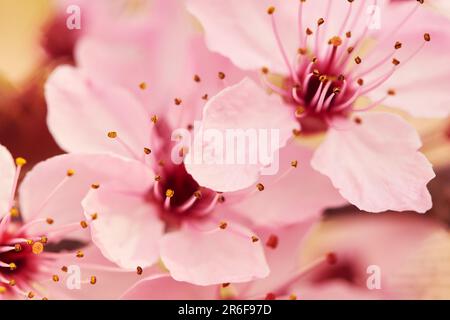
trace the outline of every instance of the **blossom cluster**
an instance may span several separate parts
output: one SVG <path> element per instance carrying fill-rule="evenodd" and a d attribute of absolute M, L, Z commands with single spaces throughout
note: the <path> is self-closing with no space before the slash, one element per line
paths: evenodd
<path fill-rule="evenodd" d="M 416 297 L 396 273 L 427 237 L 443 229 L 439 223 L 418 217 L 434 207 L 428 184 L 436 176 L 432 164 L 421 151 L 421 137 L 408 118 L 447 118 L 450 113 L 450 64 L 445 63 L 450 49 L 450 21 L 438 1 L 360 0 L 97 0 L 59 0 L 43 46 L 54 63 L 43 88 L 47 112 L 46 125 L 62 152 L 27 169 L 27 154 L 15 158 L 0 144 L 0 299 L 244 299 L 403 298 Z M 346 236 L 331 242 L 319 237 L 321 244 L 305 246 L 306 241 L 323 226 L 324 212 L 339 208 L 350 213 L 338 227 Z M 382 219 L 365 213 L 381 213 Z"/>

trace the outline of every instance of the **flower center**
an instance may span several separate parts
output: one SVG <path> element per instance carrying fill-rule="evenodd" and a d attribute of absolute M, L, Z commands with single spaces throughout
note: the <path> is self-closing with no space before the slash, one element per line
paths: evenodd
<path fill-rule="evenodd" d="M 328 8 L 324 18 L 319 18 L 314 28 L 303 25 L 304 6 L 305 0 L 300 0 L 299 5 L 298 17 L 299 35 L 299 44 L 293 64 L 283 45 L 275 18 L 276 12 L 276 7 L 270 7 L 266 10 L 271 20 L 274 37 L 289 74 L 281 81 L 281 85 L 273 83 L 267 76 L 269 72 L 268 68 L 262 67 L 263 79 L 268 88 L 281 95 L 288 104 L 294 106 L 295 116 L 301 124 L 303 133 L 314 133 L 326 130 L 332 123 L 332 119 L 338 117 L 347 117 L 354 112 L 366 111 L 379 105 L 390 96 L 395 95 L 395 89 L 390 89 L 386 92 L 385 96 L 365 107 L 356 109 L 355 102 L 361 97 L 383 85 L 394 73 L 400 66 L 400 61 L 395 58 L 395 52 L 403 47 L 399 41 L 393 41 L 392 52 L 382 53 L 379 61 L 363 63 L 375 53 L 378 46 L 363 55 L 361 49 L 368 39 L 369 23 L 361 30 L 355 29 L 365 9 L 365 3 L 361 1 L 358 7 L 353 1 L 347 1 L 348 9 L 338 30 L 327 30 L 328 26 L 327 22 L 333 0 L 328 2 Z M 378 39 L 378 44 L 389 40 L 405 24 L 423 2 L 418 0 L 416 4 L 406 16 L 399 20 L 399 24 L 388 38 Z M 431 38 L 430 34 L 426 33 L 422 36 L 424 41 L 413 54 L 402 61 L 402 66 L 415 56 Z M 330 39 L 324 36 L 335 33 Z M 386 66 L 387 70 L 378 72 Z M 377 5 L 377 0 L 372 3 Z M 356 5 L 355 15 L 353 11 Z"/>
<path fill-rule="evenodd" d="M 171 139 L 169 134 L 160 132 L 165 130 L 158 127 L 157 133 L 160 139 L 164 144 L 154 153 L 157 160 L 154 170 L 156 174 L 155 181 L 150 200 L 160 204 L 161 210 L 161 217 L 170 225 L 174 224 L 177 225 L 184 219 L 201 218 L 210 213 L 214 208 L 217 203 L 223 200 L 224 197 L 210 189 L 201 187 L 187 171 L 182 160 L 186 153 L 186 147 L 182 147 L 177 151 L 180 161 L 173 161 L 172 156 L 172 152 L 175 144 Z"/>
<path fill-rule="evenodd" d="M 18 232 L 20 225 L 14 222 L 9 224 L 8 229 L 0 235 L 0 289 L 3 293 L 15 291 L 17 284 L 21 287 L 27 286 L 38 272 L 39 260 L 39 255 L 43 250 L 44 244 L 39 241 L 35 242 L 27 238 L 27 236 L 23 233 Z M 45 237 L 43 237 L 44 241 L 45 243 Z"/>

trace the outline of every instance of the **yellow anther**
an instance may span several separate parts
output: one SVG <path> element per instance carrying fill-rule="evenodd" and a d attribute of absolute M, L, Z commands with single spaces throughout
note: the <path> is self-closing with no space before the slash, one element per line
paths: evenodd
<path fill-rule="evenodd" d="M 92 285 L 96 284 L 97 280 L 98 279 L 94 276 L 91 276 L 90 281 L 90 282 Z"/>
<path fill-rule="evenodd" d="M 41 254 L 44 250 L 44 245 L 40 242 L 35 242 L 32 246 L 32 252 L 37 255 Z"/>
<path fill-rule="evenodd" d="M 165 193 L 166 197 L 168 198 L 172 198 L 174 195 L 174 190 L 171 189 L 167 189 Z"/>
<path fill-rule="evenodd" d="M 117 132 L 113 131 L 111 131 L 107 133 L 108 138 L 115 139 L 113 138 L 117 138 Z"/>
<path fill-rule="evenodd" d="M 297 160 L 293 160 L 292 162 L 291 160 L 291 165 L 293 168 L 297 168 L 298 164 L 298 161 Z"/>
<path fill-rule="evenodd" d="M 151 122 L 154 124 L 156 124 L 158 120 L 158 116 L 157 115 L 153 115 L 151 118 Z"/>
<path fill-rule="evenodd" d="M 198 190 L 193 193 L 193 194 L 195 198 L 200 199 L 201 199 L 202 195 L 201 191 L 199 190 Z"/>
<path fill-rule="evenodd" d="M 88 225 L 86 221 L 81 221 L 80 224 L 83 229 L 87 228 L 88 226 Z"/>
<path fill-rule="evenodd" d="M 98 217 L 98 213 L 94 213 L 90 215 L 92 220 L 96 220 Z"/>
<path fill-rule="evenodd" d="M 54 282 L 58 282 L 59 280 L 59 276 L 58 275 L 54 275 L 53 274 L 52 279 Z"/>
<path fill-rule="evenodd" d="M 29 291 L 27 295 L 28 298 L 30 299 L 34 298 L 35 294 L 33 293 L 35 292 Z"/>
<path fill-rule="evenodd" d="M 15 159 L 15 161 L 16 165 L 21 167 L 22 166 L 26 164 L 27 163 L 26 159 L 22 158 L 23 157 L 19 157 Z"/>
<path fill-rule="evenodd" d="M 79 258 L 83 258 L 84 257 L 84 253 L 80 250 L 78 250 L 76 254 L 76 257 Z"/>
<path fill-rule="evenodd" d="M 335 36 L 330 39 L 330 44 L 336 47 L 340 46 L 342 44 L 342 40 L 339 36 Z"/>
<path fill-rule="evenodd" d="M 13 207 L 12 207 L 9 212 L 10 212 L 11 217 L 15 218 L 19 217 L 20 213 L 19 215 L 19 210 L 17 208 Z"/>
<path fill-rule="evenodd" d="M 66 174 L 67 174 L 68 177 L 70 177 L 74 175 L 75 173 L 76 172 L 72 169 L 68 169 Z"/>
<path fill-rule="evenodd" d="M 9 267 L 11 271 L 13 271 L 17 269 L 17 268 L 16 264 L 12 262 L 12 263 L 9 264 Z"/>
<path fill-rule="evenodd" d="M 0 294 L 5 294 L 6 292 L 6 288 L 4 286 L 0 286 Z"/>
<path fill-rule="evenodd" d="M 227 228 L 228 224 L 227 222 L 223 221 L 222 220 L 219 224 L 219 228 L 223 230 Z"/>
<path fill-rule="evenodd" d="M 142 91 L 143 90 L 147 89 L 147 84 L 145 82 L 141 82 L 139 85 L 139 87 Z"/>
<path fill-rule="evenodd" d="M 306 110 L 304 107 L 300 106 L 296 109 L 295 114 L 295 116 L 298 118 L 302 116 Z"/>

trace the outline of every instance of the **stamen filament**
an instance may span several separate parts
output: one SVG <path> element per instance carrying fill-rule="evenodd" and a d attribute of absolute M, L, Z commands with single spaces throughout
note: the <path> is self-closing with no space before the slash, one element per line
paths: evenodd
<path fill-rule="evenodd" d="M 285 63 L 292 78 L 293 79 L 297 82 L 298 80 L 296 73 L 294 71 L 288 58 L 282 43 L 281 39 L 275 19 L 275 14 L 273 13 L 271 14 L 270 15 L 273 32 L 279 49 L 279 50 Z"/>

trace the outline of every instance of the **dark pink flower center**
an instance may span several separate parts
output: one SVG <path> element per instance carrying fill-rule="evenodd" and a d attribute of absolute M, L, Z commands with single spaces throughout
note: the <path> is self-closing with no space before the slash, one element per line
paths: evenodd
<path fill-rule="evenodd" d="M 355 102 L 361 97 L 383 85 L 394 74 L 401 62 L 395 58 L 396 51 L 402 48 L 402 43 L 392 40 L 394 33 L 379 42 L 393 41 L 392 52 L 382 53 L 380 59 L 369 65 L 364 65 L 365 58 L 373 54 L 375 50 L 362 54 L 360 49 L 368 37 L 369 29 L 369 23 L 361 30 L 353 34 L 353 30 L 358 23 L 360 19 L 366 19 L 364 13 L 366 2 L 343 1 L 343 5 L 348 4 L 348 10 L 338 30 L 327 30 L 328 26 L 327 21 L 333 1 L 328 1 L 328 9 L 324 18 L 319 18 L 315 26 L 304 26 L 301 18 L 309 13 L 304 12 L 304 0 L 299 2 L 298 22 L 299 28 L 299 45 L 293 62 L 283 46 L 275 18 L 276 14 L 276 7 L 269 7 L 267 11 L 271 19 L 274 36 L 289 73 L 282 81 L 281 85 L 275 85 L 269 79 L 264 77 L 267 86 L 275 92 L 281 95 L 286 102 L 294 107 L 296 117 L 301 124 L 303 133 L 311 133 L 326 130 L 334 117 L 347 117 L 354 112 L 366 111 L 380 104 L 390 96 L 395 94 L 395 89 L 389 89 L 384 97 L 363 108 L 355 108 Z M 393 33 L 400 30 L 418 8 L 423 1 L 419 1 L 405 17 L 400 17 L 398 26 Z M 429 42 L 432 37 L 426 32 L 423 37 L 425 41 L 414 53 L 402 63 L 405 64 L 420 51 L 425 43 Z M 378 73 L 379 69 L 387 66 L 389 70 Z M 266 75 L 271 71 L 263 67 L 262 72 Z M 335 34 L 329 38 L 325 38 L 325 34 Z M 377 6 L 377 0 L 374 0 L 373 5 Z M 370 81 L 364 80 L 370 77 Z"/>

